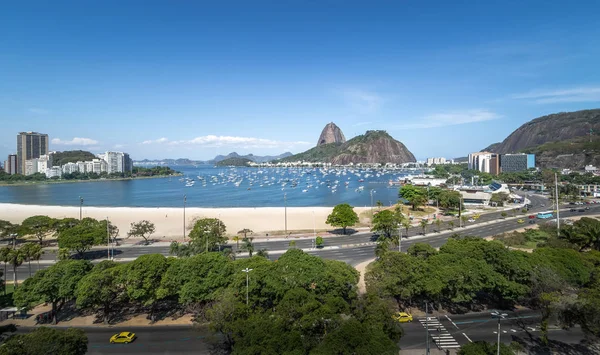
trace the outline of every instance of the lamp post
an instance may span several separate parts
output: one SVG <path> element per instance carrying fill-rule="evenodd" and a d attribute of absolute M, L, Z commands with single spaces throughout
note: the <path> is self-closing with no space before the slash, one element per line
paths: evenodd
<path fill-rule="evenodd" d="M 500 342 L 501 326 L 500 321 L 506 317 L 508 315 L 505 313 L 500 313 L 496 311 L 491 313 L 492 317 L 493 318 L 497 318 L 498 320 L 498 330 L 497 349 L 497 355 L 500 355 Z"/>
<path fill-rule="evenodd" d="M 287 193 L 284 193 L 284 215 L 285 231 L 285 235 L 287 235 Z"/>
<path fill-rule="evenodd" d="M 80 214 L 79 218 L 81 222 L 82 219 L 82 207 L 84 199 L 80 196 L 79 195 L 80 205 Z"/>
<path fill-rule="evenodd" d="M 109 220 L 107 216 L 106 218 L 106 222 L 107 230 L 106 228 L 107 236 L 107 260 L 110 260 L 110 241 L 109 224 Z"/>
<path fill-rule="evenodd" d="M 13 233 L 9 235 L 12 240 L 13 244 L 13 249 L 17 248 L 16 247 L 16 238 L 18 235 L 17 233 Z"/>
<path fill-rule="evenodd" d="M 249 303 L 249 272 L 253 270 L 254 269 L 246 268 L 242 270 L 242 271 L 246 273 L 246 283 L 247 289 L 246 296 L 246 300 L 247 306 Z"/>
<path fill-rule="evenodd" d="M 185 228 L 186 220 L 185 216 L 186 200 L 186 196 L 184 193 L 183 202 L 183 242 L 185 242 L 185 233 L 186 235 Z"/>
<path fill-rule="evenodd" d="M 399 238 L 399 242 L 398 251 L 401 252 L 401 247 L 402 235 L 402 231 L 401 227 L 402 227 L 401 223 L 398 223 Z"/>
<path fill-rule="evenodd" d="M 208 254 L 209 248 L 209 235 L 210 230 L 208 227 L 204 229 L 205 234 L 206 238 L 206 251 Z"/>
<path fill-rule="evenodd" d="M 557 216 L 557 236 L 561 237 L 560 236 L 560 221 L 559 202 L 558 186 L 557 177 L 557 173 L 555 173 L 555 197 Z"/>

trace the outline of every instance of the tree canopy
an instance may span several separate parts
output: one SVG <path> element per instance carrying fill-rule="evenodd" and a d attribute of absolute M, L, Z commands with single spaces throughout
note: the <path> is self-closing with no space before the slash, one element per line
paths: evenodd
<path fill-rule="evenodd" d="M 46 354 L 69 355 L 86 355 L 88 348 L 88 338 L 83 330 L 74 328 L 70 328 L 63 330 L 44 327 L 40 327 L 28 333 L 12 335 L 0 348 L 0 355 L 31 355 Z"/>
<path fill-rule="evenodd" d="M 346 203 L 342 203 L 344 204 L 339 204 L 334 207 L 332 213 L 328 215 L 326 223 L 334 227 L 341 227 L 343 230 L 343 234 L 346 234 L 347 227 L 352 226 L 359 222 L 359 218 L 352 206 Z"/>

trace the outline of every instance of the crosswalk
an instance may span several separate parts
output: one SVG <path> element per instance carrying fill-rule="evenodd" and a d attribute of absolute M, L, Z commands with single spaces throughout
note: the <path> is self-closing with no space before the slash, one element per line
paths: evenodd
<path fill-rule="evenodd" d="M 436 317 L 428 317 L 426 318 L 420 318 L 418 319 L 421 324 L 424 328 L 427 327 L 429 328 L 430 337 L 431 337 L 438 348 L 443 350 L 460 348 L 460 346 L 456 340 L 446 329 L 439 321 Z"/>

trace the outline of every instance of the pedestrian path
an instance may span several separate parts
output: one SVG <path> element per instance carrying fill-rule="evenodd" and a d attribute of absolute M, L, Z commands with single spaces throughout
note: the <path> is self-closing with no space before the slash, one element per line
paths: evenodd
<path fill-rule="evenodd" d="M 424 317 L 418 319 L 421 324 L 424 328 L 429 328 L 429 333 L 434 342 L 439 349 L 443 350 L 460 348 L 459 344 L 456 340 L 446 329 L 438 319 L 434 317 Z"/>

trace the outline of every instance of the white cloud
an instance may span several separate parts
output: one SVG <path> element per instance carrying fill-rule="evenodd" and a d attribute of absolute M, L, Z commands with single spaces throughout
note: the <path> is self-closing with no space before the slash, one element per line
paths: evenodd
<path fill-rule="evenodd" d="M 166 138 L 161 138 L 154 140 L 147 140 L 142 142 L 141 144 L 162 144 L 172 146 L 195 146 L 218 147 L 229 147 L 252 148 L 271 148 L 290 147 L 300 145 L 306 145 L 310 144 L 309 142 L 297 141 L 293 142 L 287 141 L 280 141 L 260 138 L 250 137 L 226 136 L 206 135 L 187 140 L 176 140 L 172 141 Z"/>
<path fill-rule="evenodd" d="M 98 144 L 98 141 L 93 139 L 87 138 L 82 138 L 76 137 L 70 140 L 62 140 L 59 138 L 55 138 L 51 140 L 52 145 L 53 144 L 60 145 L 70 145 L 85 146 L 89 146 L 93 145 Z"/>
<path fill-rule="evenodd" d="M 529 100 L 534 103 L 541 104 L 571 102 L 596 102 L 600 101 L 600 87 L 579 87 L 575 88 L 552 90 L 533 90 L 525 93 L 512 95 L 511 98 L 519 100 Z"/>
<path fill-rule="evenodd" d="M 49 113 L 49 111 L 44 109 L 33 107 L 29 108 L 26 110 L 30 113 L 41 115 L 43 115 Z"/>
<path fill-rule="evenodd" d="M 472 109 L 474 110 L 458 111 L 432 114 L 418 119 L 416 123 L 410 123 L 399 126 L 398 128 L 412 128 L 416 129 L 421 128 L 429 128 L 440 127 L 487 121 L 500 118 L 501 116 L 488 110 L 480 109 Z"/>
<path fill-rule="evenodd" d="M 163 137 L 155 140 L 147 140 L 142 142 L 141 144 L 159 144 L 168 142 L 168 139 Z"/>
<path fill-rule="evenodd" d="M 350 89 L 346 89 L 341 92 L 343 98 L 352 108 L 360 113 L 365 114 L 369 114 L 377 112 L 381 107 L 385 101 L 383 97 L 376 93 L 363 90 Z"/>

